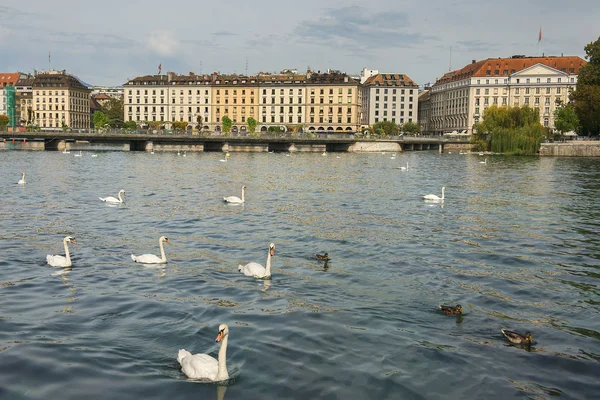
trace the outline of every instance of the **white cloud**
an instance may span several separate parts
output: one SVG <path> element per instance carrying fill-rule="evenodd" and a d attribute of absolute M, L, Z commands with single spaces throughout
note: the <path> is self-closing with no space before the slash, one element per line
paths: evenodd
<path fill-rule="evenodd" d="M 146 40 L 146 44 L 148 48 L 159 55 L 164 56 L 172 56 L 179 52 L 180 46 L 180 42 L 175 36 L 173 32 L 165 30 L 160 30 L 151 32 Z"/>

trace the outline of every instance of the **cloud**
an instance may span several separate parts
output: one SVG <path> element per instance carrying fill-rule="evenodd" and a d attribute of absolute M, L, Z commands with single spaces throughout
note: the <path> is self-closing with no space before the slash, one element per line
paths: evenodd
<path fill-rule="evenodd" d="M 233 32 L 227 31 L 215 31 L 217 32 L 213 32 L 212 35 L 214 37 L 218 37 L 239 36 L 239 34 Z"/>
<path fill-rule="evenodd" d="M 328 8 L 322 17 L 316 20 L 302 21 L 294 31 L 299 38 L 308 41 L 319 44 L 323 46 L 366 51 L 370 49 L 376 49 L 391 48 L 400 46 L 407 47 L 423 43 L 429 40 L 437 40 L 436 37 L 410 31 L 410 20 L 408 14 L 403 12 L 370 13 L 368 9 L 360 6 L 349 6 L 338 8 Z"/>
<path fill-rule="evenodd" d="M 150 33 L 146 40 L 146 44 L 149 49 L 159 55 L 164 56 L 172 56 L 179 52 L 180 47 L 180 43 L 172 32 L 165 30 L 158 30 Z"/>

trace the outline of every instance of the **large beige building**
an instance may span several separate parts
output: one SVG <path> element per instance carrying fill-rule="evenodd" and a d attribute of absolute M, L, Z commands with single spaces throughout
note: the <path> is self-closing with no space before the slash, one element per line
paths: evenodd
<path fill-rule="evenodd" d="M 124 85 L 124 121 L 134 121 L 142 126 L 151 121 L 163 121 L 166 128 L 174 121 L 189 122 L 188 129 L 198 129 L 197 117 L 202 116 L 202 130 L 222 131 L 223 127 L 222 119 L 226 116 L 232 120 L 232 132 L 245 132 L 248 128 L 248 118 L 254 118 L 257 122 L 256 130 L 265 131 L 274 126 L 286 130 L 292 126 L 309 131 L 356 131 L 360 128 L 361 100 L 360 85 L 358 81 L 338 71 L 330 71 L 322 74 L 309 71 L 305 74 L 298 74 L 293 71 L 285 71 L 279 74 L 261 73 L 255 76 L 213 74 L 209 75 L 177 75 L 172 73 L 134 78 Z"/>
<path fill-rule="evenodd" d="M 49 129 L 60 130 L 64 125 L 72 129 L 90 129 L 90 90 L 75 77 L 63 71 L 52 71 L 36 74 L 32 83 L 33 103 L 33 108 L 35 115 L 35 122 L 42 129 Z"/>
<path fill-rule="evenodd" d="M 362 92 L 362 116 L 361 123 L 364 125 L 372 125 L 381 121 L 391 121 L 399 125 L 409 122 L 418 122 L 418 85 L 410 78 L 404 74 L 379 73 L 377 70 L 369 70 L 365 68 L 361 75 L 363 77 Z"/>
<path fill-rule="evenodd" d="M 456 131 L 470 134 L 474 125 L 482 118 L 485 108 L 491 105 L 530 106 L 540 110 L 540 121 L 545 127 L 554 128 L 554 119 L 553 114 L 558 100 L 567 101 L 569 92 L 575 88 L 579 71 L 586 62 L 579 57 L 574 56 L 562 57 L 536 57 L 514 56 L 510 58 L 487 59 L 482 61 L 474 61 L 461 69 L 447 73 L 431 87 L 431 117 L 429 121 L 429 130 L 433 133 L 440 134 Z"/>

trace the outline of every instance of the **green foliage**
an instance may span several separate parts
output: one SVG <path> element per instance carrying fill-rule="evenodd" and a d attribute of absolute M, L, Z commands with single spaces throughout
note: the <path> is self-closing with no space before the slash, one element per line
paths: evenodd
<path fill-rule="evenodd" d="M 284 131 L 282 127 L 278 125 L 276 126 L 269 126 L 267 130 L 267 132 L 271 132 L 276 133 L 282 132 Z"/>
<path fill-rule="evenodd" d="M 256 129 L 257 123 L 258 123 L 257 120 L 252 117 L 249 117 L 247 120 L 248 130 L 250 133 L 254 133 Z"/>
<path fill-rule="evenodd" d="M 197 115 L 196 119 L 197 125 L 197 129 L 199 130 L 203 129 L 202 128 L 203 117 L 201 115 Z"/>
<path fill-rule="evenodd" d="M 230 133 L 232 128 L 233 123 L 231 119 L 226 115 L 222 117 L 222 129 L 224 133 Z"/>
<path fill-rule="evenodd" d="M 159 121 L 148 121 L 148 124 L 151 130 L 156 130 L 161 129 L 161 126 L 163 122 Z"/>
<path fill-rule="evenodd" d="M 93 115 L 93 120 L 94 128 L 97 129 L 103 128 L 107 125 L 109 124 L 109 118 L 101 111 L 96 111 Z"/>
<path fill-rule="evenodd" d="M 544 129 L 539 121 L 539 110 L 531 108 L 527 106 L 519 107 L 504 107 L 492 106 L 485 109 L 483 116 L 483 120 L 474 126 L 474 134 L 472 140 L 474 146 L 473 151 L 485 151 L 489 150 L 496 153 L 519 154 L 535 154 L 539 151 L 539 147 L 544 134 Z"/>
<path fill-rule="evenodd" d="M 105 114 L 109 121 L 108 124 L 113 128 L 121 128 L 124 122 L 123 118 L 124 112 L 124 106 L 123 99 L 118 99 L 112 98 L 106 102 L 102 108 L 102 112 Z"/>
<path fill-rule="evenodd" d="M 581 133 L 588 135 L 596 135 L 600 134 L 600 37 L 595 41 L 590 43 L 585 47 L 587 64 L 580 69 L 576 89 L 570 96 L 571 101 L 580 121 Z"/>
<path fill-rule="evenodd" d="M 62 122 L 61 128 L 63 132 L 69 132 L 70 130 L 69 126 L 63 121 Z"/>
<path fill-rule="evenodd" d="M 173 130 L 179 131 L 184 130 L 187 128 L 188 124 L 188 122 L 184 121 L 174 121 L 172 122 Z"/>
<path fill-rule="evenodd" d="M 402 125 L 402 131 L 409 134 L 414 135 L 418 134 L 420 131 L 420 125 L 417 123 L 410 121 L 408 121 Z"/>
<path fill-rule="evenodd" d="M 6 129 L 6 127 L 8 124 L 10 120 L 10 118 L 6 115 L 0 114 L 0 129 L 2 130 Z"/>
<path fill-rule="evenodd" d="M 385 136 L 398 135 L 399 130 L 398 125 L 391 121 L 379 121 L 373 125 L 373 132 L 378 135 Z"/>
<path fill-rule="evenodd" d="M 136 130 L 137 128 L 136 122 L 134 121 L 127 121 L 126 123 L 125 121 L 122 127 L 122 128 L 128 130 Z"/>
<path fill-rule="evenodd" d="M 570 131 L 574 131 L 578 130 L 579 126 L 579 119 L 574 107 L 572 104 L 560 104 L 558 108 L 555 109 L 554 114 L 555 121 L 554 122 L 555 128 L 562 133 Z"/>

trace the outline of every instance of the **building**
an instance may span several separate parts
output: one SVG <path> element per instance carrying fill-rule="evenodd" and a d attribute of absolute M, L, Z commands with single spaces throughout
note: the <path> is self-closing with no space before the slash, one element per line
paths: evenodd
<path fill-rule="evenodd" d="M 19 118 L 18 124 L 23 127 L 34 123 L 35 115 L 33 108 L 33 88 L 34 76 L 27 74 L 22 74 L 18 81 L 16 83 L 16 105 Z"/>
<path fill-rule="evenodd" d="M 90 129 L 90 90 L 73 75 L 67 74 L 65 70 L 59 71 L 51 70 L 47 72 L 39 72 L 35 74 L 32 86 L 33 94 L 33 106 L 35 114 L 35 122 L 41 129 L 52 130 L 59 130 L 67 127 L 73 129 Z"/>
<path fill-rule="evenodd" d="M 375 71 L 376 73 L 367 78 L 362 85 L 362 108 L 363 112 L 361 122 L 362 125 L 372 125 L 381 121 L 392 121 L 397 124 L 401 125 L 407 122 L 418 122 L 418 95 L 419 89 L 417 84 L 405 74 L 395 74 L 379 73 Z M 363 71 L 371 71 L 364 69 Z"/>
<path fill-rule="evenodd" d="M 475 60 L 461 69 L 446 73 L 431 87 L 431 109 L 430 128 L 432 132 L 440 134 L 456 131 L 472 134 L 473 125 L 482 118 L 485 108 L 491 105 L 506 106 L 519 106 L 528 105 L 540 110 L 540 121 L 545 127 L 554 128 L 554 111 L 558 100 L 566 102 L 570 91 L 575 88 L 579 71 L 586 62 L 578 56 L 561 56 L 527 57 L 518 55 L 508 58 L 487 59 L 480 61 Z"/>
<path fill-rule="evenodd" d="M 113 98 L 105 93 L 100 93 L 96 94 L 92 93 L 91 97 L 95 103 L 98 103 L 98 106 L 99 104 L 101 109 L 106 103 L 112 99 Z"/>
<path fill-rule="evenodd" d="M 283 130 L 288 130 L 291 126 L 298 127 L 302 127 L 307 121 L 306 115 L 307 97 L 306 82 L 307 78 L 307 74 L 298 74 L 296 70 L 284 70 L 280 74 L 258 73 L 259 93 L 258 99 L 259 103 L 258 123 L 257 130 L 262 131 L 267 131 L 269 127 L 279 127 Z"/>
<path fill-rule="evenodd" d="M 219 132 L 223 130 L 223 118 L 227 117 L 232 121 L 231 133 L 247 132 L 248 119 L 253 118 L 258 121 L 259 117 L 258 104 L 258 94 L 259 90 L 258 79 L 256 76 L 234 75 L 222 75 L 217 73 L 213 73 L 211 86 L 212 90 L 212 98 L 213 102 L 210 108 L 212 112 L 211 118 L 212 124 L 208 124 L 209 129 Z"/>
<path fill-rule="evenodd" d="M 17 72 L 9 73 L 4 73 L 0 72 L 0 115 L 7 115 L 9 119 L 8 127 L 16 127 L 18 124 L 18 111 L 16 108 L 16 95 L 15 86 L 18 80 L 21 76 L 21 74 Z"/>
<path fill-rule="evenodd" d="M 124 86 L 124 121 L 135 121 L 139 127 L 146 127 L 153 122 L 162 122 L 162 126 L 170 128 L 173 121 L 188 121 L 190 127 L 198 128 L 200 122 L 201 128 L 208 130 L 212 123 L 211 107 L 212 99 L 212 85 L 214 76 L 206 75 L 196 75 L 192 73 L 188 75 L 178 75 L 170 72 L 165 75 L 151 75 L 139 77 L 129 80 Z"/>
<path fill-rule="evenodd" d="M 431 98 L 430 87 L 426 86 L 418 95 L 418 120 L 420 127 L 420 133 L 426 135 L 431 134 L 430 122 L 431 118 Z"/>

